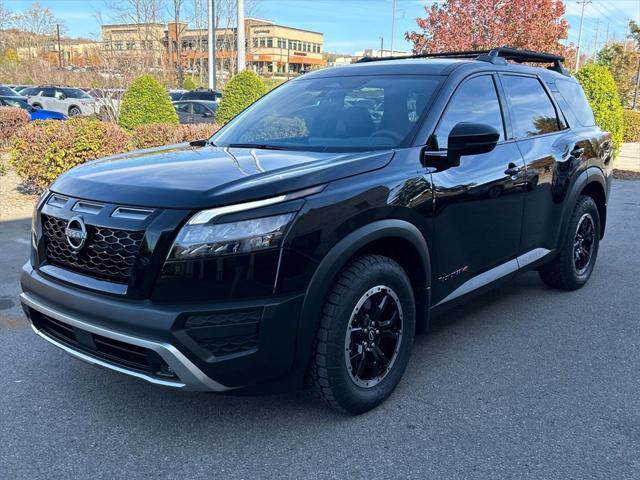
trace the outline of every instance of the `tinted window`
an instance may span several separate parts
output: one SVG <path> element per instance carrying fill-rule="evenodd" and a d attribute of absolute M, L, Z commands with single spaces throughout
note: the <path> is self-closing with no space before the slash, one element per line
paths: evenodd
<path fill-rule="evenodd" d="M 206 107 L 201 104 L 197 103 L 195 103 L 192 105 L 193 109 L 193 113 L 196 114 L 202 115 L 209 112 L 209 111 Z"/>
<path fill-rule="evenodd" d="M 460 122 L 468 122 L 488 124 L 494 127 L 500 133 L 500 140 L 504 140 L 504 129 L 500 105 L 492 76 L 485 75 L 476 77 L 467 81 L 456 91 L 443 116 L 436 132 L 437 141 L 439 149 L 446 149 L 449 134 L 455 125 Z"/>
<path fill-rule="evenodd" d="M 51 88 L 44 88 L 40 91 L 39 96 L 50 97 L 54 97 L 55 93 L 55 89 Z"/>
<path fill-rule="evenodd" d="M 555 108 L 539 80 L 537 78 L 511 75 L 504 75 L 502 79 L 503 85 L 511 106 L 513 115 L 511 119 L 515 138 L 523 138 L 558 131 L 560 127 Z"/>
<path fill-rule="evenodd" d="M 584 93 L 580 85 L 576 82 L 565 80 L 556 80 L 556 85 L 561 95 L 567 103 L 576 120 L 583 126 L 591 126 L 595 125 L 595 121 L 592 110 Z"/>
<path fill-rule="evenodd" d="M 91 98 L 87 93 L 80 89 L 76 88 L 61 88 L 63 89 L 58 89 L 68 98 Z"/>
<path fill-rule="evenodd" d="M 184 113 L 190 113 L 190 104 L 188 103 L 177 103 L 174 105 L 177 112 Z"/>
<path fill-rule="evenodd" d="M 184 93 L 181 97 L 182 100 L 207 100 L 214 101 L 216 98 L 216 93 L 208 90 L 195 90 L 189 91 Z"/>
<path fill-rule="evenodd" d="M 232 144 L 258 144 L 300 150 L 333 151 L 361 151 L 392 148 L 408 143 L 417 124 L 417 120 L 425 110 L 439 82 L 439 77 L 415 75 L 383 75 L 379 76 L 303 77 L 287 83 L 269 93 L 228 124 L 212 139 L 217 146 L 228 146 Z"/>

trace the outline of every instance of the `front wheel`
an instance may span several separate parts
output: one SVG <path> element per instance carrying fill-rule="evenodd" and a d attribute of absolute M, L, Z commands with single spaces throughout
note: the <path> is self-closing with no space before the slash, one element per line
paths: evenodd
<path fill-rule="evenodd" d="M 315 396 L 323 400 L 331 406 L 355 414 L 363 413 L 382 403 L 393 391 L 401 379 L 409 359 L 415 332 L 415 305 L 413 291 L 408 277 L 400 265 L 390 258 L 377 255 L 366 255 L 353 260 L 342 272 L 329 293 L 316 337 L 308 374 L 308 381 Z"/>
<path fill-rule="evenodd" d="M 69 109 L 69 116 L 72 117 L 77 116 L 81 114 L 81 110 L 77 107 L 74 106 Z"/>
<path fill-rule="evenodd" d="M 594 268 L 599 248 L 600 232 L 600 219 L 598 209 L 593 199 L 587 196 L 580 196 L 576 205 L 568 226 L 566 235 L 556 257 L 549 263 L 539 269 L 540 278 L 548 285 L 555 288 L 567 290 L 575 290 L 582 287 L 589 279 Z"/>

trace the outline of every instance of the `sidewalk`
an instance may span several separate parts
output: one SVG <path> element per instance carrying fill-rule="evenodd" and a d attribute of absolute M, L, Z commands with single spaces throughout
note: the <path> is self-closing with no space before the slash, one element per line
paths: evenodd
<path fill-rule="evenodd" d="M 640 143 L 623 143 L 620 151 L 617 157 L 614 161 L 614 169 L 616 170 L 628 172 L 634 172 L 640 174 Z"/>

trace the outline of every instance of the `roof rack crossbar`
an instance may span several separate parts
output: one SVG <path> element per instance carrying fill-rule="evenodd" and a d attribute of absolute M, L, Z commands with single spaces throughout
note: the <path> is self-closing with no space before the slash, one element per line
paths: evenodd
<path fill-rule="evenodd" d="M 377 57 L 363 57 L 355 63 L 363 63 L 388 60 L 397 60 L 417 58 L 437 58 L 470 59 L 484 61 L 495 64 L 504 64 L 509 60 L 518 63 L 551 63 L 554 65 L 549 69 L 565 75 L 569 75 L 568 71 L 563 67 L 564 57 L 562 56 L 549 53 L 518 49 L 507 47 L 498 47 L 488 50 L 457 51 L 447 52 L 424 53 L 412 55 Z"/>

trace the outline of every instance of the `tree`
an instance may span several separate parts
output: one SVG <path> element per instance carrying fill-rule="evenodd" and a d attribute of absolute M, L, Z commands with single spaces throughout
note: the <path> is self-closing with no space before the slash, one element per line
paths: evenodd
<path fill-rule="evenodd" d="M 261 78 L 254 72 L 250 70 L 244 70 L 232 77 L 223 90 L 223 96 L 216 114 L 216 122 L 220 124 L 226 123 L 266 93 L 265 85 Z"/>
<path fill-rule="evenodd" d="M 621 43 L 612 43 L 602 48 L 597 55 L 597 64 L 607 67 L 610 71 L 616 83 L 621 100 L 623 105 L 631 105 L 634 89 L 633 79 L 635 78 L 637 62 L 637 54 L 632 51 L 624 51 L 624 45 Z"/>
<path fill-rule="evenodd" d="M 56 18 L 52 12 L 47 8 L 41 6 L 39 2 L 35 2 L 28 8 L 22 12 L 16 15 L 16 21 L 22 30 L 32 33 L 39 36 L 49 36 L 54 34 L 56 30 L 56 25 L 62 22 Z"/>
<path fill-rule="evenodd" d="M 12 26 L 14 17 L 13 13 L 4 6 L 4 1 L 0 0 L 0 30 L 5 30 Z"/>
<path fill-rule="evenodd" d="M 179 123 L 177 114 L 164 87 L 150 75 L 144 75 L 135 79 L 125 93 L 120 110 L 119 125 L 129 131 L 140 125 L 156 123 L 162 123 L 177 124 Z"/>
<path fill-rule="evenodd" d="M 447 0 L 443 3 L 438 1 L 429 6 L 425 6 L 426 17 L 416 19 L 420 32 L 406 32 L 405 37 L 413 43 L 414 53 L 486 49 L 503 46 L 564 54 L 566 49 L 559 41 L 567 38 L 568 22 L 562 18 L 565 8 L 562 0 L 520 0 L 516 1 L 494 0 Z"/>
<path fill-rule="evenodd" d="M 183 84 L 183 88 L 187 90 L 193 90 L 197 87 L 194 81 L 191 77 L 187 77 L 184 81 Z"/>

